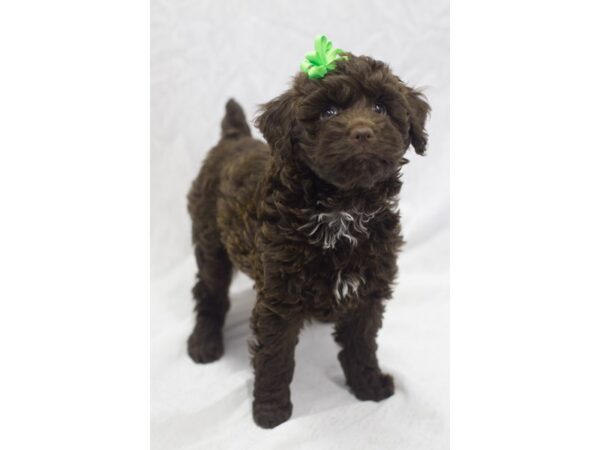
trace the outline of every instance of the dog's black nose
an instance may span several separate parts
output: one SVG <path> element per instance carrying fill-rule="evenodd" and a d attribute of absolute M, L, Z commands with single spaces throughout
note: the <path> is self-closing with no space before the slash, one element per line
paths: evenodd
<path fill-rule="evenodd" d="M 373 136 L 373 131 L 370 127 L 366 126 L 357 126 L 352 129 L 350 133 L 351 138 L 356 140 L 359 141 L 366 141 L 370 140 Z"/>

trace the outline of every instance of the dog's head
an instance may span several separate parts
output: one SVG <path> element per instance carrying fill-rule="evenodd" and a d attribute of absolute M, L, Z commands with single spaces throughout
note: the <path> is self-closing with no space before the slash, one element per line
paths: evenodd
<path fill-rule="evenodd" d="M 309 79 L 305 73 L 297 74 L 291 88 L 285 93 L 262 106 L 262 111 L 256 120 L 256 124 L 270 145 L 275 156 L 284 163 L 291 158 L 296 158 L 310 168 L 318 177 L 340 189 L 369 188 L 379 182 L 396 175 L 404 161 L 403 156 L 411 144 L 418 154 L 424 154 L 427 142 L 425 123 L 430 108 L 422 95 L 406 85 L 394 75 L 386 64 L 364 56 L 357 57 L 349 54 L 348 60 L 339 61 L 335 70 L 320 79 Z"/>

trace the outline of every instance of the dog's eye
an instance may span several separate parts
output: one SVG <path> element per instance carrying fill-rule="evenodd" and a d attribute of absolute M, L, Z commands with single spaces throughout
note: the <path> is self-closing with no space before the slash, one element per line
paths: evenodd
<path fill-rule="evenodd" d="M 326 120 L 339 114 L 339 111 L 337 107 L 333 106 L 329 106 L 323 110 L 320 115 L 320 119 L 322 120 Z"/>
<path fill-rule="evenodd" d="M 384 114 L 386 113 L 386 109 L 384 105 L 380 103 L 375 103 L 372 108 L 373 111 L 378 114 Z"/>

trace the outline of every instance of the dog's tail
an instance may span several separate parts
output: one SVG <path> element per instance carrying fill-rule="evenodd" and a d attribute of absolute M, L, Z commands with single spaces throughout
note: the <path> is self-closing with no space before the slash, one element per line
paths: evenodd
<path fill-rule="evenodd" d="M 226 113 L 221 123 L 222 135 L 222 139 L 237 139 L 251 136 L 251 132 L 247 122 L 242 108 L 234 99 L 230 99 L 226 105 Z"/>

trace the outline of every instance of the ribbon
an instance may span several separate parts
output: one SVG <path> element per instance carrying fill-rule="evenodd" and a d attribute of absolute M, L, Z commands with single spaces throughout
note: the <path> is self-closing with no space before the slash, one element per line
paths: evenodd
<path fill-rule="evenodd" d="M 342 56 L 342 54 L 346 52 L 338 48 L 334 48 L 332 42 L 324 35 L 320 35 L 315 38 L 314 45 L 315 50 L 306 54 L 305 58 L 300 67 L 301 71 L 307 73 L 309 79 L 322 78 L 329 72 L 336 68 L 335 61 L 348 60 L 348 56 Z"/>

